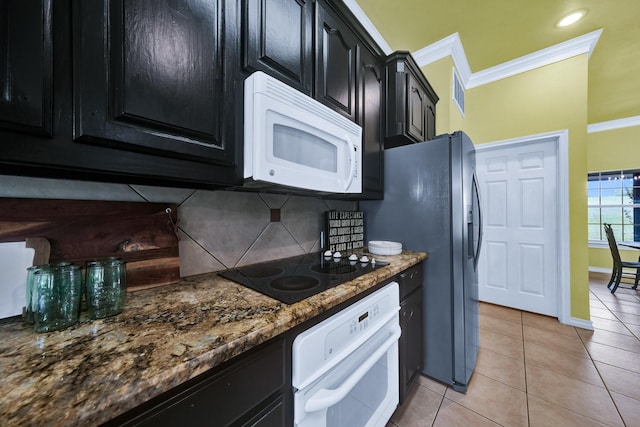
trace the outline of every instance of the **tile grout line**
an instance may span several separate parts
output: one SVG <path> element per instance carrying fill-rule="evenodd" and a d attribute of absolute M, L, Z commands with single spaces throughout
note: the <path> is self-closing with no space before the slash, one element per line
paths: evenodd
<path fill-rule="evenodd" d="M 442 403 L 443 404 L 446 392 L 446 388 L 445 391 L 442 395 L 437 409 L 435 413 L 435 415 L 431 424 L 431 427 L 432 427 L 435 425 L 437 418 L 438 420 L 438 415 L 442 407 Z"/>
<path fill-rule="evenodd" d="M 520 312 L 521 327 L 522 341 L 523 359 L 523 363 L 525 386 L 525 395 L 527 415 L 527 426 L 531 427 L 531 422 L 529 402 L 529 394 L 527 378 L 526 350 L 525 343 L 524 320 L 524 315 L 522 309 Z"/>
<path fill-rule="evenodd" d="M 597 365 L 585 343 L 583 338 L 579 333 L 578 336 L 590 359 L 603 384 L 605 389 L 621 420 L 624 426 L 626 426 L 626 423 L 622 414 L 616 402 L 611 393 L 612 393 Z M 605 306 L 607 310 L 617 318 L 611 309 L 602 302 L 595 292 L 589 289 L 590 299 L 592 296 L 594 297 Z M 621 322 L 626 328 L 626 324 L 621 321 Z"/>

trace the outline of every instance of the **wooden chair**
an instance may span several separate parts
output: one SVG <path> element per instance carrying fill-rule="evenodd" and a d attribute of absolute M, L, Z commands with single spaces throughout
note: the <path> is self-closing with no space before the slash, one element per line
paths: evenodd
<path fill-rule="evenodd" d="M 634 278 L 634 285 L 630 288 L 636 290 L 640 279 L 640 262 L 632 262 L 622 261 L 619 253 L 617 244 L 610 224 L 604 224 L 604 227 L 611 253 L 613 260 L 613 266 L 611 278 L 607 286 L 613 295 L 619 286 L 622 277 Z M 635 273 L 631 273 L 622 269 L 634 269 Z"/>

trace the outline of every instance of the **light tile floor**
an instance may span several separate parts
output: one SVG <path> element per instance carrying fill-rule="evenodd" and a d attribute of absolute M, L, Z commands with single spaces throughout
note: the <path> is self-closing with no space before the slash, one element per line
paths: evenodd
<path fill-rule="evenodd" d="M 433 380 L 422 377 L 407 402 L 397 409 L 387 427 L 432 426 L 564 426 L 640 426 L 640 291 L 619 288 L 613 296 L 607 289 L 608 275 L 590 273 L 590 300 L 593 331 L 562 325 L 554 318 L 485 303 L 480 303 L 480 349 L 476 368 L 466 394 L 459 393 Z"/>

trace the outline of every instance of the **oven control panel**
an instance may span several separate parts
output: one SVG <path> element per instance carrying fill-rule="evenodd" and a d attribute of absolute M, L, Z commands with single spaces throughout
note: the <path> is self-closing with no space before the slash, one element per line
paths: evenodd
<path fill-rule="evenodd" d="M 388 295 L 383 298 L 374 300 L 370 305 L 355 313 L 343 323 L 337 326 L 327 334 L 325 342 L 325 359 L 329 359 L 334 354 L 349 343 L 357 338 L 373 325 L 377 323 L 381 317 L 381 313 L 388 313 L 391 303 L 390 298 Z"/>

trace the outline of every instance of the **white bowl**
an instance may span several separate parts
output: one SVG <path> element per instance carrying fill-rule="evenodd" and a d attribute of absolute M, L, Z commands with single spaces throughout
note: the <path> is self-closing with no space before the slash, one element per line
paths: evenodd
<path fill-rule="evenodd" d="M 368 241 L 368 249 L 370 253 L 378 255 L 396 255 L 402 253 L 402 244 L 397 242 L 383 241 Z"/>

